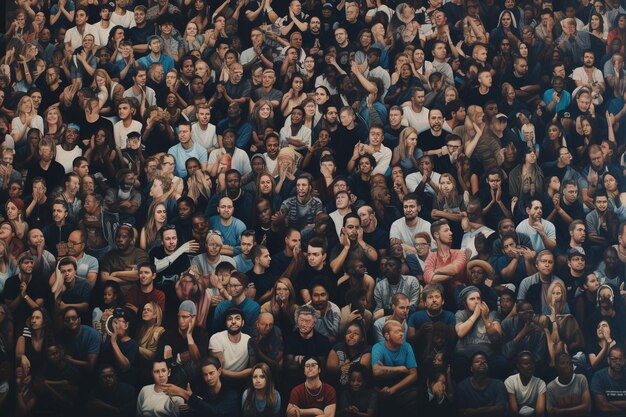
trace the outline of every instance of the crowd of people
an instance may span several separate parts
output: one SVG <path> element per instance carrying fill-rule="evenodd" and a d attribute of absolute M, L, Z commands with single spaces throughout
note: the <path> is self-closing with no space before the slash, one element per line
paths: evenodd
<path fill-rule="evenodd" d="M 266 417 L 485 416 L 626 416 L 626 266 L 626 73 L 626 2 L 622 0 L 224 0 L 18 0 L 0 44 L 0 222 L 0 414 L 23 416 L 159 416 Z"/>

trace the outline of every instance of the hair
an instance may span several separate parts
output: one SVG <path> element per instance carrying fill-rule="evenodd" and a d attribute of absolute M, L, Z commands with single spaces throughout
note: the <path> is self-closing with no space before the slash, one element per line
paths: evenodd
<path fill-rule="evenodd" d="M 208 201 L 211 197 L 211 188 L 205 177 L 208 173 L 202 170 L 197 170 L 189 176 L 187 180 L 188 188 L 187 196 L 193 200 L 194 204 L 198 204 L 198 200 L 203 197 Z"/>
<path fill-rule="evenodd" d="M 418 132 L 414 128 L 409 126 L 403 129 L 399 136 L 399 143 L 398 148 L 401 160 L 410 157 L 407 153 L 407 142 L 408 137 L 412 134 L 418 135 Z"/>
<path fill-rule="evenodd" d="M 260 362 L 253 366 L 249 378 L 249 386 L 246 392 L 246 398 L 242 406 L 244 412 L 249 413 L 247 412 L 258 414 L 256 406 L 256 389 L 254 388 L 253 381 L 254 372 L 258 369 L 262 371 L 266 379 L 266 385 L 263 391 L 263 397 L 265 401 L 265 409 L 259 414 L 263 415 L 268 415 L 273 412 L 277 402 L 274 380 L 271 369 L 268 365 L 263 362 Z"/>
<path fill-rule="evenodd" d="M 295 290 L 291 281 L 288 277 L 281 277 L 276 280 L 273 286 L 271 291 L 270 306 L 270 311 L 272 311 L 272 307 L 275 305 L 276 299 L 276 288 L 279 283 L 285 285 L 287 288 L 289 293 L 289 297 L 286 301 L 286 310 L 288 313 L 288 317 L 290 320 L 294 317 L 294 313 L 295 313 L 298 306 L 295 302 L 296 300 L 296 294 Z"/>
<path fill-rule="evenodd" d="M 158 207 L 161 206 L 165 207 L 167 213 L 167 208 L 165 204 L 161 202 L 154 201 L 150 206 L 148 210 L 148 214 L 146 223 L 144 227 L 145 236 L 147 244 L 149 245 L 156 239 L 159 234 L 159 228 L 156 222 L 155 214 Z M 167 217 L 164 224 L 167 224 Z"/>
<path fill-rule="evenodd" d="M 42 314 L 43 321 L 42 328 L 43 344 L 42 349 L 42 353 L 49 347 L 55 344 L 54 332 L 52 319 L 50 315 L 45 307 L 35 307 L 31 312 L 26 320 L 25 326 L 30 330 L 32 335 L 31 321 L 30 321 L 33 314 L 38 311 Z M 5 314 L 11 312 L 7 308 L 7 304 L 2 304 L 5 308 Z M 63 311 L 63 318 L 66 312 L 73 307 L 70 307 Z M 79 312 L 75 309 L 76 313 L 80 316 Z M 7 316 L 4 321 L 7 321 Z"/>
<path fill-rule="evenodd" d="M 438 233 L 442 226 L 447 225 L 449 225 L 449 223 L 447 219 L 441 219 L 436 221 L 431 224 L 431 234 L 433 237 L 435 233 Z"/>
<path fill-rule="evenodd" d="M 297 307 L 295 313 L 296 320 L 302 315 L 310 315 L 315 319 L 317 319 L 317 312 L 313 306 L 305 304 Z"/>
<path fill-rule="evenodd" d="M 558 280 L 553 280 L 548 288 L 546 298 L 547 304 L 550 305 L 553 301 L 552 292 L 555 287 L 560 287 L 562 295 L 561 301 L 557 304 L 555 302 L 556 315 L 565 314 L 565 309 L 567 306 L 567 291 L 565 287 L 562 282 Z"/>
<path fill-rule="evenodd" d="M 423 289 L 421 295 L 422 300 L 425 302 L 429 295 L 435 293 L 439 293 L 443 298 L 444 292 L 444 291 L 443 287 L 439 284 L 435 283 L 430 283 L 432 284 L 427 284 Z"/>

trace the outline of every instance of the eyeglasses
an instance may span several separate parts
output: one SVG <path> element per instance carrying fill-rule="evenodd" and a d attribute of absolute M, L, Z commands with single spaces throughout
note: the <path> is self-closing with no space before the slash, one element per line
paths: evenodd
<path fill-rule="evenodd" d="M 67 245 L 72 247 L 74 246 L 78 246 L 83 244 L 85 242 L 74 242 L 70 240 L 68 240 L 67 243 Z"/>
<path fill-rule="evenodd" d="M 230 288 L 231 288 L 235 289 L 243 287 L 243 285 L 241 284 L 229 284 L 225 287 Z"/>
<path fill-rule="evenodd" d="M 69 317 L 65 317 L 64 321 L 67 323 L 74 321 L 80 320 L 78 316 L 67 316 Z"/>
<path fill-rule="evenodd" d="M 314 364 L 305 364 L 304 367 L 306 369 L 313 369 L 318 367 L 319 365 L 316 363 L 312 363 Z"/>

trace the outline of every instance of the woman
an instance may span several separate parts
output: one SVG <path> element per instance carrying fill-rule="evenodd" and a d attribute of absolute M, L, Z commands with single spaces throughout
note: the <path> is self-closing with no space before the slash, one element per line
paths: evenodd
<path fill-rule="evenodd" d="M 275 130 L 274 115 L 274 110 L 270 100 L 262 99 L 255 103 L 250 118 L 250 123 L 252 126 L 252 141 L 251 152 L 260 152 L 264 151 L 264 143 L 265 135 L 270 131 Z"/>
<path fill-rule="evenodd" d="M 304 91 L 304 77 L 298 73 L 293 74 L 289 83 L 290 87 L 285 93 L 282 98 L 281 105 L 281 112 L 284 118 L 290 115 L 292 110 L 294 107 L 302 105 L 302 102 L 307 98 L 307 94 Z"/>
<path fill-rule="evenodd" d="M 39 51 L 37 41 L 28 41 L 22 48 L 21 53 L 15 57 L 14 65 L 15 75 L 15 91 L 26 92 L 34 86 L 37 78 L 41 73 L 37 66 L 37 56 Z"/>
<path fill-rule="evenodd" d="M 431 212 L 431 217 L 438 220 L 444 218 L 453 222 L 460 222 L 463 217 L 464 205 L 461 197 L 458 193 L 456 186 L 456 182 L 454 178 L 451 174 L 445 173 L 440 176 L 439 185 L 439 191 L 437 194 L 433 203 L 433 208 Z"/>
<path fill-rule="evenodd" d="M 21 335 L 18 338 L 16 346 L 16 363 L 23 371 L 25 375 L 39 375 L 43 369 L 46 358 L 46 349 L 54 343 L 54 333 L 50 317 L 47 312 L 43 307 L 37 307 L 32 312 L 29 320 Z"/>
<path fill-rule="evenodd" d="M 418 133 L 413 127 L 405 127 L 400 134 L 398 146 L 394 148 L 391 166 L 399 165 L 407 175 L 418 171 L 418 160 L 423 154 L 422 150 L 417 145 Z"/>
<path fill-rule="evenodd" d="M 112 51 L 110 61 L 114 63 L 117 61 L 122 60 L 123 58 L 120 52 L 120 43 L 124 40 L 125 36 L 125 30 L 123 26 L 117 25 L 112 27 L 109 33 L 107 46 L 110 51 Z"/>
<path fill-rule="evenodd" d="M 455 315 L 456 319 L 455 330 L 458 338 L 455 355 L 456 371 L 462 375 L 467 375 L 469 370 L 469 363 L 472 356 L 477 352 L 482 351 L 491 358 L 491 363 L 496 359 L 495 350 L 496 345 L 502 337 L 503 333 L 496 311 L 490 311 L 486 303 L 482 300 L 480 290 L 474 286 L 469 286 L 460 291 L 458 299 L 460 308 Z"/>
<path fill-rule="evenodd" d="M 508 10 L 503 10 L 500 14 L 497 27 L 492 30 L 490 34 L 490 44 L 497 45 L 504 39 L 508 39 L 511 43 L 515 44 L 519 43 L 521 37 L 518 29 L 516 20 L 512 12 Z"/>
<path fill-rule="evenodd" d="M 624 203 L 626 202 L 626 192 L 623 193 L 620 181 L 616 176 L 609 172 L 605 172 L 602 178 L 602 184 L 608 198 L 608 208 L 616 214 L 620 222 L 625 221 L 626 219 L 626 215 Z M 616 201 L 620 201 L 619 207 Z"/>
<path fill-rule="evenodd" d="M 479 189 L 479 179 L 477 175 L 472 168 L 470 160 L 466 155 L 460 154 L 456 160 L 455 165 L 460 186 L 464 196 L 464 198 L 467 192 L 470 195 L 474 195 L 478 193 Z"/>
<path fill-rule="evenodd" d="M 589 21 L 589 23 L 582 29 L 588 32 L 599 40 L 604 44 L 608 43 L 607 42 L 608 34 L 608 27 L 605 27 L 603 15 L 596 12 L 592 12 Z"/>
<path fill-rule="evenodd" d="M 540 154 L 542 163 L 554 161 L 558 160 L 559 156 L 559 149 L 564 146 L 567 146 L 567 142 L 565 138 L 565 134 L 559 122 L 551 122 L 547 125 L 546 134 L 542 144 Z"/>
<path fill-rule="evenodd" d="M 357 159 L 355 172 L 349 178 L 350 189 L 353 194 L 357 196 L 357 198 L 363 201 L 367 204 L 371 203 L 370 182 L 372 173 L 376 165 L 376 160 L 371 154 L 364 154 Z"/>
<path fill-rule="evenodd" d="M 526 152 L 523 163 L 514 168 L 509 175 L 509 192 L 511 197 L 515 197 L 519 200 L 523 197 L 528 197 L 535 196 L 542 193 L 544 189 L 544 178 L 542 170 L 537 162 L 537 155 L 533 149 L 526 147 Z"/>
<path fill-rule="evenodd" d="M 392 77 L 392 84 L 387 93 L 384 100 L 384 103 L 390 106 L 397 105 L 401 105 L 405 102 L 411 100 L 411 95 L 412 87 L 421 87 L 422 83 L 418 78 L 413 75 L 411 67 L 407 62 L 401 67 L 398 79 L 394 84 Z"/>
<path fill-rule="evenodd" d="M 366 343 L 365 331 L 361 323 L 355 321 L 347 327 L 342 341 L 336 343 L 328 354 L 327 363 L 327 370 L 332 373 L 338 376 L 339 386 L 342 388 L 347 388 L 349 383 L 348 372 L 351 365 L 358 363 L 365 366 L 367 369 L 371 369 L 371 346 Z"/>
<path fill-rule="evenodd" d="M 11 198 L 6 202 L 5 207 L 5 212 L 8 220 L 13 226 L 16 233 L 16 237 L 21 240 L 24 240 L 28 233 L 29 227 L 28 223 L 24 220 L 25 214 L 25 204 L 23 200 L 19 198 Z"/>
<path fill-rule="evenodd" d="M 273 212 L 277 211 L 280 207 L 282 203 L 281 197 L 277 194 L 275 189 L 276 187 L 274 179 L 271 175 L 267 173 L 263 173 L 258 176 L 256 183 L 256 199 L 265 198 L 270 201 Z"/>
<path fill-rule="evenodd" d="M 38 115 L 35 107 L 32 98 L 25 94 L 19 101 L 17 107 L 16 116 L 12 119 L 11 128 L 11 135 L 16 144 L 17 149 L 24 145 L 21 141 L 26 138 L 26 135 L 29 130 L 33 128 L 38 129 L 43 135 L 44 131 L 44 125 L 42 117 Z"/>
<path fill-rule="evenodd" d="M 296 296 L 295 291 L 290 279 L 286 277 L 280 277 L 275 283 L 271 292 L 270 300 L 265 303 L 261 306 L 261 312 L 266 312 L 271 313 L 274 317 L 274 322 L 277 327 L 280 328 L 284 335 L 293 330 L 295 323 L 295 310 L 298 306 L 295 304 Z"/>
<path fill-rule="evenodd" d="M 173 218 L 176 213 L 176 199 L 171 197 L 171 194 L 173 190 L 171 178 L 161 175 L 157 175 L 153 181 L 149 194 L 152 200 L 152 204 L 159 203 L 163 203 L 166 208 L 166 212 L 169 217 Z"/>
<path fill-rule="evenodd" d="M 205 41 L 205 37 L 203 34 L 199 34 L 198 24 L 194 21 L 191 21 L 187 23 L 183 37 L 183 44 L 184 52 L 188 53 L 193 50 L 198 50 L 202 53 L 207 46 Z"/>
<path fill-rule="evenodd" d="M 161 245 L 161 241 L 159 237 L 159 231 L 163 226 L 167 224 L 167 210 L 165 204 L 153 202 L 148 210 L 148 214 L 145 226 L 141 230 L 139 247 L 144 250 L 148 251 L 153 248 Z"/>
<path fill-rule="evenodd" d="M 141 315 L 141 323 L 136 338 L 139 342 L 139 353 L 144 360 L 148 361 L 152 361 L 156 354 L 159 343 L 160 337 L 164 333 L 165 329 L 161 326 L 163 311 L 157 303 L 151 301 L 144 305 Z"/>
<path fill-rule="evenodd" d="M 184 404 L 184 399 L 178 396 L 172 394 L 168 395 L 167 390 L 169 386 L 169 378 L 171 371 L 166 361 L 156 361 L 152 363 L 151 371 L 154 384 L 147 385 L 142 388 L 137 398 L 136 415 L 144 417 L 163 416 L 177 417 L 181 414 L 179 407 Z"/>
<path fill-rule="evenodd" d="M 188 188 L 187 192 L 187 196 L 193 200 L 198 211 L 203 212 L 206 208 L 211 197 L 211 192 L 212 182 L 208 173 L 208 172 L 201 170 L 197 170 L 187 178 L 187 184 Z"/>
<path fill-rule="evenodd" d="M 98 306 L 95 307 L 92 313 L 92 327 L 98 331 L 102 343 L 106 340 L 108 336 L 105 325 L 108 319 L 116 308 L 124 306 L 124 296 L 119 284 L 119 283 L 110 280 L 103 283 L 102 298 Z"/>
<path fill-rule="evenodd" d="M 586 350 L 589 363 L 593 371 L 597 371 L 608 366 L 607 357 L 609 349 L 617 344 L 617 341 L 613 337 L 610 323 L 606 320 L 601 320 L 596 327 L 596 339 L 588 342 Z"/>
<path fill-rule="evenodd" d="M 508 397 L 510 409 L 513 415 L 526 416 L 544 416 L 546 405 L 546 385 L 544 381 L 534 375 L 535 371 L 535 361 L 532 355 L 529 351 L 523 351 L 518 354 L 517 361 L 517 368 L 519 373 L 511 376 L 506 379 L 504 384 L 508 393 Z"/>
<path fill-rule="evenodd" d="M 596 124 L 595 119 L 589 115 L 581 115 L 575 124 L 575 131 L 571 138 L 570 146 L 576 151 L 572 152 L 575 158 L 576 165 L 581 166 L 587 165 L 589 163 L 588 154 L 588 147 L 593 144 L 599 144 L 600 140 L 599 133 Z"/>
<path fill-rule="evenodd" d="M 300 154 L 290 147 L 286 147 L 281 149 L 280 150 L 277 159 L 276 167 L 273 173 L 276 184 L 275 192 L 280 195 L 283 200 L 295 195 L 295 190 L 296 178 L 300 173 L 298 169 L 299 163 L 302 158 Z"/>
<path fill-rule="evenodd" d="M 454 100 L 458 100 L 459 98 L 459 93 L 456 87 L 453 86 L 449 86 L 445 88 L 444 95 L 444 101 L 445 105 L 446 105 Z"/>
<path fill-rule="evenodd" d="M 206 0 L 195 0 L 193 3 L 193 9 L 189 9 L 188 14 L 189 21 L 195 23 L 199 31 L 203 31 L 207 29 L 211 20 L 210 17 L 211 16 L 210 9 L 210 4 L 208 4 Z"/>
<path fill-rule="evenodd" d="M 90 140 L 90 144 L 84 155 L 88 161 L 90 166 L 90 172 L 100 172 L 108 181 L 113 182 L 115 178 L 117 170 L 120 165 L 113 134 L 108 130 L 103 128 L 99 128 Z"/>
<path fill-rule="evenodd" d="M 0 240 L 0 293 L 3 293 L 4 286 L 8 278 L 13 276 L 17 274 L 17 263 L 15 259 L 8 250 L 6 243 L 2 240 Z"/>
<path fill-rule="evenodd" d="M 100 68 L 95 70 L 94 74 L 94 78 L 92 83 L 91 88 L 96 95 L 99 101 L 100 112 L 106 114 L 110 112 L 112 108 L 111 104 L 110 93 L 112 90 L 112 81 L 108 73 L 103 69 Z"/>
<path fill-rule="evenodd" d="M 43 114 L 44 126 L 44 132 L 46 136 L 53 136 L 55 143 L 60 143 L 65 134 L 66 125 L 64 124 L 63 119 L 58 107 L 49 107 L 45 110 Z"/>
<path fill-rule="evenodd" d="M 266 364 L 262 362 L 252 367 L 252 372 L 249 386 L 244 392 L 242 396 L 242 417 L 277 417 L 280 415 L 281 403 L 281 398 L 279 393 L 276 389 L 270 367 Z"/>
<path fill-rule="evenodd" d="M 610 46 L 614 39 L 619 39 L 621 42 L 621 47 L 619 51 L 620 53 L 624 53 L 624 46 L 626 42 L 626 14 L 618 14 L 613 23 L 614 29 L 608 33 L 607 40 L 606 53 L 609 54 L 611 53 L 611 46 Z"/>
<path fill-rule="evenodd" d="M 512 45 L 511 41 L 507 38 L 502 38 L 499 42 L 490 44 L 494 45 L 498 45 L 498 49 L 495 55 L 492 60 L 492 65 L 497 74 L 504 74 L 508 70 L 512 69 L 513 57 L 511 45 Z"/>
<path fill-rule="evenodd" d="M 425 59 L 425 53 L 423 47 L 416 47 L 412 54 L 412 58 L 413 58 L 410 62 L 411 68 L 413 75 L 419 79 L 424 85 L 428 85 L 428 82 L 430 75 L 433 71 L 433 64 Z"/>

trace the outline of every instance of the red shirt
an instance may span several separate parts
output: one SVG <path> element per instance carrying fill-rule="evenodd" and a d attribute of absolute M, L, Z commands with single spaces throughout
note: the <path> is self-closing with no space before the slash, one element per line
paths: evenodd
<path fill-rule="evenodd" d="M 126 301 L 131 304 L 138 308 L 138 311 L 140 314 L 145 304 L 149 302 L 155 302 L 164 312 L 165 308 L 165 296 L 164 292 L 155 288 L 149 293 L 143 293 L 138 285 L 130 289 L 126 294 Z"/>
<path fill-rule="evenodd" d="M 293 404 L 302 409 L 306 409 L 315 408 L 323 411 L 326 406 L 336 404 L 336 393 L 334 388 L 328 384 L 323 383 L 318 395 L 313 396 L 309 393 L 317 394 L 318 390 L 311 390 L 305 389 L 305 384 L 299 385 L 292 389 L 290 396 L 289 403 Z"/>

